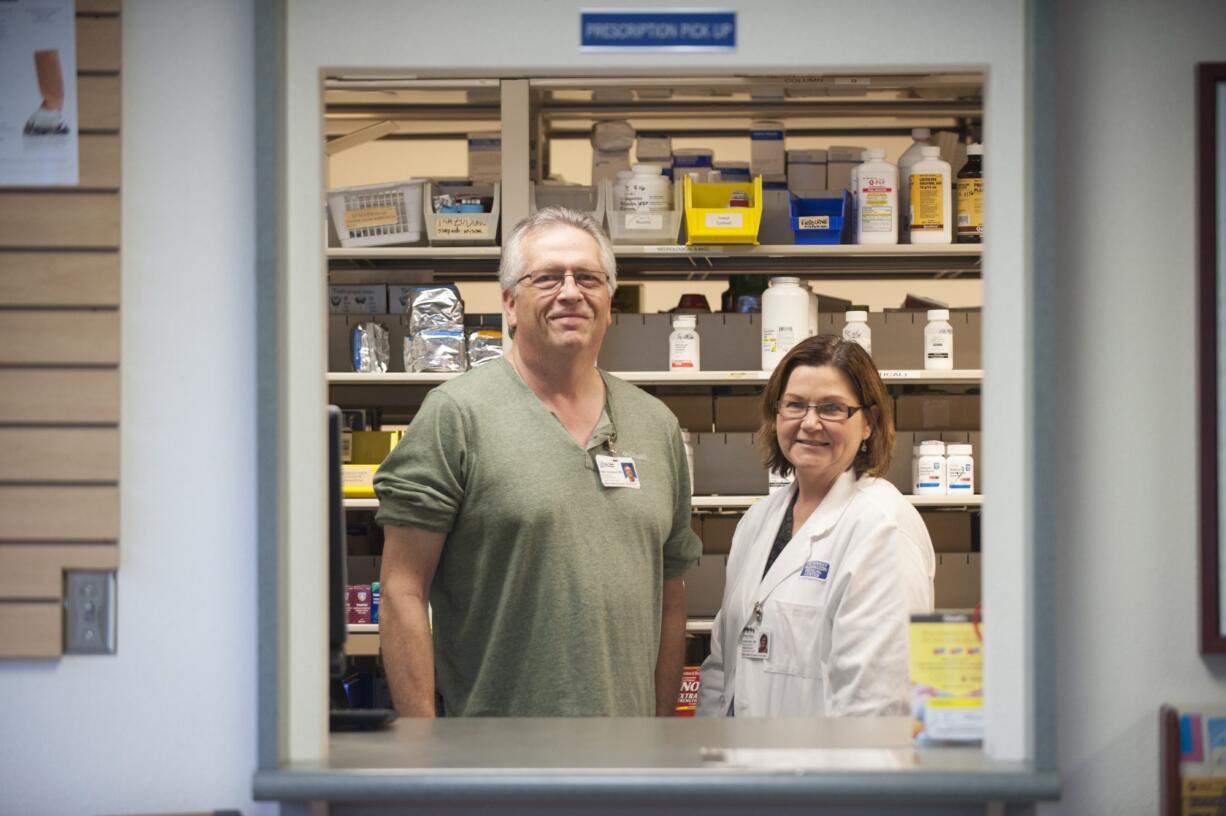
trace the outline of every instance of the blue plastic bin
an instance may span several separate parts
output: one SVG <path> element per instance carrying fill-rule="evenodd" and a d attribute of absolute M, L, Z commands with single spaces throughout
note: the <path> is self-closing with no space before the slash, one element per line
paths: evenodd
<path fill-rule="evenodd" d="M 796 244 L 838 244 L 848 242 L 851 213 L 851 195 L 846 189 L 819 194 L 811 197 L 801 197 L 789 193 L 790 218 Z"/>

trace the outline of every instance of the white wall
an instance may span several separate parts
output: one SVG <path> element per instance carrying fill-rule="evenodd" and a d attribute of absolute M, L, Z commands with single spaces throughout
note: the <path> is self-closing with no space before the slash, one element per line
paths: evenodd
<path fill-rule="evenodd" d="M 122 529 L 117 655 L 0 665 L 0 813 L 59 814 L 203 811 L 229 807 L 257 813 L 249 798 L 256 751 L 254 415 L 254 209 L 253 13 L 250 2 L 203 3 L 126 0 L 123 13 Z"/>
<path fill-rule="evenodd" d="M 1039 455 L 1060 457 L 1056 530 L 1059 750 L 1065 796 L 1049 813 L 1157 814 L 1157 713 L 1160 703 L 1222 703 L 1226 698 L 1226 663 L 1206 664 L 1197 652 L 1197 404 L 1195 359 L 1194 66 L 1197 61 L 1226 61 L 1226 5 L 1212 0 L 1161 3 L 1142 0 L 1083 0 L 1059 3 L 1058 112 L 1059 303 L 1045 322 L 1056 331 L 1061 432 Z"/>

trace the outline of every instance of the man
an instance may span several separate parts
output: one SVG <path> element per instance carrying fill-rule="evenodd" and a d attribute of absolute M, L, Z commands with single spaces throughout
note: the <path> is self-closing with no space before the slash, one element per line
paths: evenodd
<path fill-rule="evenodd" d="M 616 287 L 615 261 L 609 240 L 590 216 L 550 207 L 521 222 L 504 241 L 500 274 L 504 314 L 515 341 L 507 355 L 431 391 L 401 442 L 374 477 L 385 538 L 381 578 L 380 636 L 394 706 L 403 716 L 434 716 L 438 700 L 447 716 L 671 716 L 676 704 L 684 655 L 685 592 L 682 575 L 697 560 L 701 546 L 689 527 L 690 487 L 679 423 L 661 402 L 596 368 L 597 355 L 611 318 L 611 296 Z M 637 474 L 637 489 L 630 489 L 623 474 L 627 463 Z M 433 615 L 433 635 L 427 617 L 427 600 Z"/>

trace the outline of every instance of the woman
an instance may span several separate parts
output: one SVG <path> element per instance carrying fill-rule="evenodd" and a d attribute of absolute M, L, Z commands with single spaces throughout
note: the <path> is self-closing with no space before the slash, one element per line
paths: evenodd
<path fill-rule="evenodd" d="M 711 655 L 702 665 L 699 716 L 828 716 L 905 715 L 909 712 L 908 621 L 911 612 L 932 610 L 935 559 L 929 535 L 918 513 L 893 485 L 878 477 L 887 470 L 894 440 L 891 403 L 870 356 L 857 344 L 826 335 L 801 341 L 777 366 L 763 396 L 760 438 L 767 467 L 784 475 L 795 474 L 794 484 L 750 508 L 733 536 L 721 609 L 714 622 Z"/>

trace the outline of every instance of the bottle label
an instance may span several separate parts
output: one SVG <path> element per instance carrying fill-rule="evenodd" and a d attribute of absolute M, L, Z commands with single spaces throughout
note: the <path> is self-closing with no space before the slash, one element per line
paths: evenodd
<path fill-rule="evenodd" d="M 842 334 L 842 338 L 846 341 L 854 342 L 863 347 L 865 351 L 871 355 L 872 351 L 871 346 L 871 330 L 866 326 L 862 324 L 849 324 L 844 327 Z"/>
<path fill-rule="evenodd" d="M 957 235 L 962 236 L 983 236 L 983 220 L 982 216 L 983 198 L 982 178 L 966 178 L 957 180 Z"/>
<path fill-rule="evenodd" d="M 860 233 L 888 233 L 894 231 L 894 219 L 895 209 L 890 200 L 893 189 L 885 178 L 869 176 L 861 179 L 860 213 Z"/>
<path fill-rule="evenodd" d="M 765 353 L 787 353 L 796 343 L 796 334 L 792 326 L 782 326 L 775 328 L 762 328 L 762 348 Z"/>
<path fill-rule="evenodd" d="M 689 332 L 675 332 L 670 346 L 670 370 L 698 370 L 699 366 L 698 349 L 698 338 L 696 334 Z"/>
<path fill-rule="evenodd" d="M 960 464 L 949 464 L 948 487 L 950 493 L 973 494 L 973 463 L 967 462 Z"/>
<path fill-rule="evenodd" d="M 942 232 L 946 225 L 946 205 L 943 187 L 944 176 L 940 173 L 912 173 L 911 178 L 910 203 L 910 230 L 921 232 Z"/>

